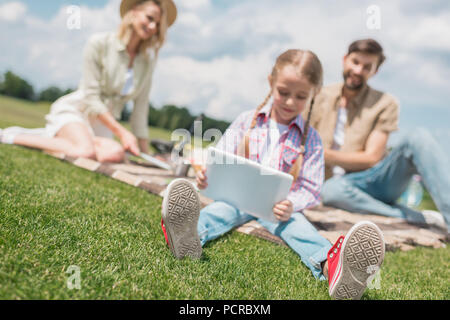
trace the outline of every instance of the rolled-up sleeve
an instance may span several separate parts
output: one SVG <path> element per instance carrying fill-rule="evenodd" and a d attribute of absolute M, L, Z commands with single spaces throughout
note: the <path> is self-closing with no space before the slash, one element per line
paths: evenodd
<path fill-rule="evenodd" d="M 389 101 L 383 109 L 377 119 L 374 128 L 375 130 L 379 130 L 388 133 L 398 130 L 399 110 L 399 104 L 397 100 L 392 97 L 390 97 Z"/>
<path fill-rule="evenodd" d="M 84 50 L 83 59 L 82 86 L 84 94 L 86 106 L 86 110 L 88 114 L 98 115 L 108 111 L 107 107 L 101 98 L 101 88 L 100 84 L 101 80 L 101 72 L 102 68 L 101 63 L 101 44 L 100 39 L 97 35 L 90 37 Z"/>
<path fill-rule="evenodd" d="M 316 206 L 320 204 L 320 195 L 324 180 L 324 156 L 322 143 L 319 136 L 316 131 L 310 128 L 311 136 L 308 136 L 308 143 L 305 148 L 306 150 L 303 165 L 298 178 L 293 184 L 289 193 L 287 199 L 291 201 L 293 205 L 294 212 L 299 212 L 305 209 Z"/>

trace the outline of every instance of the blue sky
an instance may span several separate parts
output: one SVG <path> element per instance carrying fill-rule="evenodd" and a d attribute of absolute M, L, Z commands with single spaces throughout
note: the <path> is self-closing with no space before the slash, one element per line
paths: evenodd
<path fill-rule="evenodd" d="M 377 39 L 385 49 L 388 59 L 370 83 L 375 88 L 393 94 L 401 103 L 400 129 L 407 130 L 421 126 L 429 128 L 450 155 L 450 14 L 450 3 L 446 0 L 402 0 L 380 1 L 351 0 L 343 1 L 321 0 L 314 1 L 284 0 L 175 0 L 179 10 L 179 18 L 169 32 L 169 40 L 161 52 L 154 76 L 151 100 L 156 106 L 171 103 L 187 106 L 194 115 L 204 111 L 207 115 L 231 121 L 242 111 L 254 108 L 266 96 L 268 89 L 267 78 L 277 55 L 289 48 L 306 48 L 316 52 L 324 65 L 326 84 L 341 81 L 341 60 L 350 42 L 359 38 L 371 37 Z M 94 32 L 115 31 L 120 21 L 118 11 L 120 0 L 48 0 L 42 1 L 20 0 L 0 0 L 0 28 L 8 32 L 1 32 L 2 54 L 0 61 L 0 72 L 10 69 L 27 79 L 38 89 L 51 85 L 63 87 L 76 87 L 81 76 L 82 52 L 86 40 Z M 66 10 L 69 5 L 81 6 L 81 30 L 68 30 L 66 25 L 69 15 Z M 380 29 L 370 29 L 367 24 L 370 15 L 366 10 L 372 5 L 377 5 L 380 15 Z"/>
<path fill-rule="evenodd" d="M 90 1 L 82 0 L 46 0 L 42 1 L 30 0 L 23 0 L 19 2 L 21 2 L 27 6 L 29 12 L 34 15 L 43 19 L 49 19 L 58 13 L 61 8 L 68 5 L 79 5 L 84 4 L 90 7 L 95 8 L 102 8 L 107 4 L 108 0 L 88 0 Z M 8 3 L 13 1 L 5 0 L 1 0 L 0 4 Z"/>

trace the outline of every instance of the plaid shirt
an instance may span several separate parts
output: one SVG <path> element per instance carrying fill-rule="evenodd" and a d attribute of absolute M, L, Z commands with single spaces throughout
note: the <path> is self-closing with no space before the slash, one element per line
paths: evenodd
<path fill-rule="evenodd" d="M 324 159 L 322 142 L 317 132 L 310 126 L 307 139 L 305 146 L 305 152 L 303 166 L 296 181 L 295 180 L 287 197 L 292 203 L 294 212 L 298 212 L 304 209 L 318 205 L 320 202 L 320 194 L 324 179 Z M 301 138 L 305 123 L 300 114 L 289 125 L 288 130 L 282 133 L 272 155 L 271 167 L 284 172 L 289 172 L 293 164 L 300 154 Z M 223 150 L 227 152 L 237 154 L 237 148 L 251 124 L 255 110 L 251 110 L 243 113 L 232 123 L 216 146 L 216 148 Z M 271 107 L 269 103 L 258 113 L 256 127 L 251 131 L 250 136 L 249 150 L 250 154 L 249 159 L 261 163 L 260 155 L 264 146 L 267 142 L 267 138 L 269 127 L 269 118 Z"/>

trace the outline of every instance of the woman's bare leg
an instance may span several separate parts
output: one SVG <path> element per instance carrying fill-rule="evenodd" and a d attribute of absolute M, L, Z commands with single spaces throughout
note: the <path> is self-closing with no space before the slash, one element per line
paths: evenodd
<path fill-rule="evenodd" d="M 94 144 L 97 161 L 102 162 L 106 162 L 119 163 L 124 161 L 125 155 L 125 151 L 120 143 L 112 139 L 101 137 L 94 137 Z"/>
<path fill-rule="evenodd" d="M 18 134 L 14 139 L 14 144 L 37 149 L 45 150 L 51 152 L 60 152 L 68 156 L 75 157 L 80 157 L 92 159 L 101 162 L 123 162 L 125 156 L 125 152 L 121 144 L 109 138 L 97 137 L 92 136 L 86 125 L 79 123 L 69 123 L 59 130 L 55 137 L 44 137 L 36 135 L 24 134 Z"/>
<path fill-rule="evenodd" d="M 55 137 L 51 137 L 53 138 L 26 134 L 20 134 L 14 137 L 14 144 L 53 152 L 61 152 L 68 156 L 89 158 L 92 159 L 96 159 L 94 140 L 87 127 L 87 126 L 81 123 L 69 123 L 59 130 Z"/>

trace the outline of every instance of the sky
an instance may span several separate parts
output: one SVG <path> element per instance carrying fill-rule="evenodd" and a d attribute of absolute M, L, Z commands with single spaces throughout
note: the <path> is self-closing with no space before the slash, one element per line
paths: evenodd
<path fill-rule="evenodd" d="M 393 0 L 389 1 L 375 0 L 313 0 L 175 0 L 179 11 L 178 19 L 169 31 L 168 40 L 161 52 L 154 75 L 150 100 L 157 107 L 171 103 L 186 107 L 194 114 L 204 113 L 214 118 L 232 121 L 240 112 L 255 108 L 265 97 L 269 90 L 267 78 L 278 55 L 290 48 L 310 49 L 318 55 L 324 67 L 325 85 L 342 81 L 342 59 L 350 43 L 357 39 L 371 37 L 380 42 L 384 48 L 387 60 L 369 83 L 373 88 L 390 93 L 400 101 L 400 131 L 413 130 L 419 126 L 429 129 L 450 156 L 450 3 L 446 0 Z M 120 0 L 47 0 L 43 1 L 21 0 L 0 0 L 0 15 L 1 41 L 0 72 L 11 70 L 29 81 L 38 90 L 53 85 L 76 88 L 81 77 L 82 51 L 87 39 L 96 32 L 115 31 L 120 23 L 119 10 Z M 74 17 L 70 6 L 79 7 L 80 27 L 75 29 L 68 26 Z"/>

